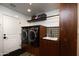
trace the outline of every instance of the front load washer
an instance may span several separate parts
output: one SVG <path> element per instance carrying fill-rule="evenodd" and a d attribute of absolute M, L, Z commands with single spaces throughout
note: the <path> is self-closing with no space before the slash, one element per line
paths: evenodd
<path fill-rule="evenodd" d="M 22 40 L 22 44 L 23 43 L 27 44 L 28 42 L 28 29 L 24 28 L 22 30 L 21 36 Z"/>
<path fill-rule="evenodd" d="M 35 26 L 31 27 L 30 27 L 28 31 L 28 38 L 29 42 L 32 46 L 37 47 L 39 46 L 39 27 Z"/>

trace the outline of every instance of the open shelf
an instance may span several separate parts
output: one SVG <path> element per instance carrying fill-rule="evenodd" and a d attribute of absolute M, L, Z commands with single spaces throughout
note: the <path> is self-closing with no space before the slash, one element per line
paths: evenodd
<path fill-rule="evenodd" d="M 26 22 L 35 22 L 47 20 L 45 19 L 41 20 L 37 19 L 33 20 L 29 20 Z"/>

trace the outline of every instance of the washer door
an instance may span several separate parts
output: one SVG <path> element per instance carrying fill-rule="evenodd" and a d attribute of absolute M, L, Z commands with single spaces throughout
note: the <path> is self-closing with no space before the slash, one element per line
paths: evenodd
<path fill-rule="evenodd" d="M 36 32 L 33 30 L 29 30 L 28 36 L 29 40 L 30 43 L 35 41 L 36 39 Z"/>
<path fill-rule="evenodd" d="M 27 35 L 28 37 L 27 32 L 26 30 L 22 30 L 22 42 L 24 43 L 28 43 Z"/>

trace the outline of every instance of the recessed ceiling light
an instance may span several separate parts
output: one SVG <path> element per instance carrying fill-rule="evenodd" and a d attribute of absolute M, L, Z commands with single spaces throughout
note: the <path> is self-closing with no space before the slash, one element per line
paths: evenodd
<path fill-rule="evenodd" d="M 31 12 L 31 9 L 27 9 L 28 12 Z"/>
<path fill-rule="evenodd" d="M 20 16 L 16 15 L 14 17 L 18 18 Z"/>
<path fill-rule="evenodd" d="M 32 3 L 29 3 L 29 5 L 32 5 Z"/>

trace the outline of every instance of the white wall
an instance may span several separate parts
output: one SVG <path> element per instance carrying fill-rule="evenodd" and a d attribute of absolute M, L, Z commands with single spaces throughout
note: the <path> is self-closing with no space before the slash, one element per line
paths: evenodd
<path fill-rule="evenodd" d="M 42 25 L 48 27 L 58 27 L 59 25 L 59 16 L 54 16 L 56 17 L 47 18 L 47 20 L 43 21 L 35 22 L 27 23 L 31 26 L 32 25 Z M 59 14 L 59 9 L 56 10 L 48 12 L 44 12 L 48 15 L 47 16 L 55 15 Z"/>

